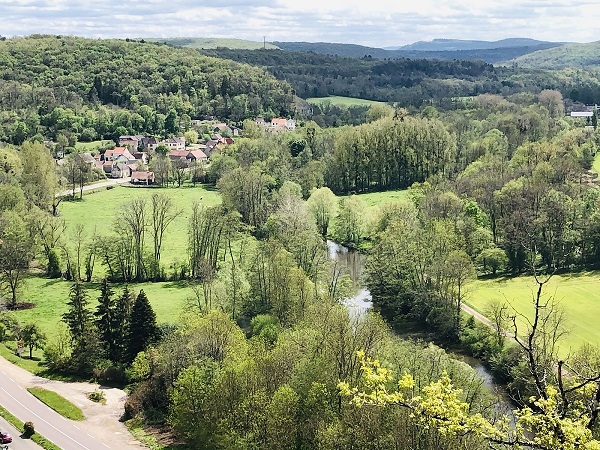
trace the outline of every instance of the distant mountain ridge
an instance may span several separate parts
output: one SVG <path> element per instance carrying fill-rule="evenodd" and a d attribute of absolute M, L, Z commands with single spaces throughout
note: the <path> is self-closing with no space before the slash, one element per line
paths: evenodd
<path fill-rule="evenodd" d="M 477 48 L 453 50 L 415 50 L 407 49 L 389 50 L 352 44 L 315 42 L 271 42 L 276 46 L 283 50 L 295 52 L 311 52 L 319 54 L 332 55 L 354 58 L 395 59 L 401 58 L 454 60 L 455 59 L 480 60 L 490 63 L 504 62 L 533 52 L 563 45 L 562 43 L 545 42 L 528 39 L 515 38 L 496 41 L 500 47 L 490 48 Z M 519 46 L 509 46 L 515 44 L 531 43 L 533 45 Z M 486 42 L 484 41 L 463 41 L 467 42 Z M 438 40 L 457 42 L 456 40 Z M 477 44 L 469 44 L 472 46 Z"/>
<path fill-rule="evenodd" d="M 277 47 L 269 43 L 259 42 L 240 39 L 228 38 L 212 38 L 190 37 L 174 37 L 170 38 L 143 38 L 147 42 L 164 43 L 176 47 L 180 47 L 198 49 L 204 49 L 225 48 L 250 50 L 267 48 L 265 49 L 276 49 Z"/>
<path fill-rule="evenodd" d="M 408 45 L 393 47 L 385 47 L 386 50 L 403 50 L 426 51 L 454 51 L 477 50 L 507 48 L 524 47 L 532 47 L 550 44 L 564 44 L 527 38 L 508 38 L 494 41 L 474 40 L 448 39 L 434 39 L 431 41 L 419 41 Z"/>

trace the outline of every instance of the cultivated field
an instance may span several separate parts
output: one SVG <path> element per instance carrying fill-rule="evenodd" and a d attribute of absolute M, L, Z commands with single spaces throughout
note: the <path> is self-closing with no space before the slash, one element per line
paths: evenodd
<path fill-rule="evenodd" d="M 364 99 L 347 97 L 337 96 L 331 96 L 327 97 L 313 98 L 308 98 L 306 102 L 313 104 L 321 104 L 325 102 L 330 102 L 331 105 L 351 107 L 349 106 L 369 106 L 373 104 L 379 104 L 384 102 L 368 100 Z"/>

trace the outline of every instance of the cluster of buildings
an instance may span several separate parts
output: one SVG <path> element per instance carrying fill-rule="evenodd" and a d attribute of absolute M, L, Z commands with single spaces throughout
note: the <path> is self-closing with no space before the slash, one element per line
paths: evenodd
<path fill-rule="evenodd" d="M 233 138 L 225 137 L 221 134 L 226 128 L 230 131 L 226 134 L 240 135 L 237 128 L 232 129 L 224 123 L 216 123 L 213 128 L 214 133 L 211 139 L 202 144 L 186 145 L 185 137 L 174 137 L 161 140 L 154 137 L 141 135 L 126 135 L 120 136 L 116 147 L 94 156 L 88 153 L 80 155 L 83 161 L 102 170 L 105 175 L 110 178 L 122 178 L 131 177 L 131 182 L 135 184 L 152 184 L 154 180 L 154 173 L 148 170 L 148 164 L 152 156 L 159 152 L 159 147 L 163 147 L 168 158 L 179 167 L 188 167 L 194 163 L 207 163 L 214 152 L 226 146 L 234 143 Z"/>
<path fill-rule="evenodd" d="M 131 182 L 135 184 L 152 184 L 155 178 L 154 173 L 148 170 L 148 164 L 153 156 L 158 152 L 164 152 L 175 166 L 187 168 L 196 163 L 208 163 L 214 152 L 234 143 L 233 137 L 240 136 L 240 130 L 233 126 L 211 120 L 192 120 L 192 126 L 208 126 L 212 133 L 212 138 L 201 144 L 186 145 L 185 136 L 173 137 L 160 140 L 153 136 L 137 135 L 124 135 L 119 137 L 118 146 L 96 155 L 85 153 L 79 155 L 82 162 L 101 170 L 108 178 L 122 178 L 131 177 Z M 276 118 L 266 121 L 262 118 L 256 118 L 254 122 L 267 132 L 279 132 L 293 130 L 297 127 L 294 119 Z M 59 165 L 63 154 L 57 155 Z"/>
<path fill-rule="evenodd" d="M 296 126 L 295 120 L 291 119 L 279 118 L 272 118 L 270 122 L 265 120 L 264 118 L 257 118 L 253 121 L 263 129 L 267 131 L 274 132 L 278 132 L 294 130 Z"/>

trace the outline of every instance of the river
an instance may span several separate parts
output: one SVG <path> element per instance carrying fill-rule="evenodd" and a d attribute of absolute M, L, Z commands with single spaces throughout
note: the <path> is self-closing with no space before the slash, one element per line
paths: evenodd
<path fill-rule="evenodd" d="M 355 289 L 354 296 L 343 300 L 343 303 L 349 310 L 351 317 L 355 318 L 359 318 L 365 314 L 373 306 L 371 294 L 364 284 L 363 276 L 366 257 L 359 252 L 350 249 L 331 240 L 327 240 L 327 245 L 328 257 L 342 266 L 351 279 Z M 457 354 L 452 354 L 458 359 L 463 361 L 473 368 L 478 374 L 482 380 L 484 386 L 498 398 L 497 411 L 508 414 L 512 419 L 512 411 L 514 408 L 504 387 L 495 382 L 493 375 L 481 361 L 475 358 Z"/>

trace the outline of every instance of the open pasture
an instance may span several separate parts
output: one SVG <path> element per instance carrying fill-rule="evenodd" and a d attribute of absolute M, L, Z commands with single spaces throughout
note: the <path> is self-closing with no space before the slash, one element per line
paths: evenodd
<path fill-rule="evenodd" d="M 600 315 L 600 271 L 554 275 L 542 291 L 542 298 L 546 300 L 552 297 L 559 302 L 559 307 L 564 313 L 564 328 L 567 333 L 560 346 L 563 356 L 578 349 L 585 343 L 596 345 L 600 344 L 600 329 L 598 322 Z M 469 287 L 469 291 L 466 303 L 485 315 L 488 311 L 489 305 L 496 300 L 507 303 L 516 311 L 531 320 L 534 312 L 533 303 L 537 287 L 532 275 L 510 278 L 482 279 L 473 282 Z M 524 329 L 526 320 L 522 317 L 518 322 L 519 328 Z"/>
<path fill-rule="evenodd" d="M 354 106 L 370 106 L 373 104 L 380 104 L 384 102 L 375 101 L 357 98 L 337 96 L 330 96 L 328 97 L 322 97 L 308 98 L 307 101 L 308 103 L 318 105 L 328 102 L 332 105 L 349 107 Z"/>

